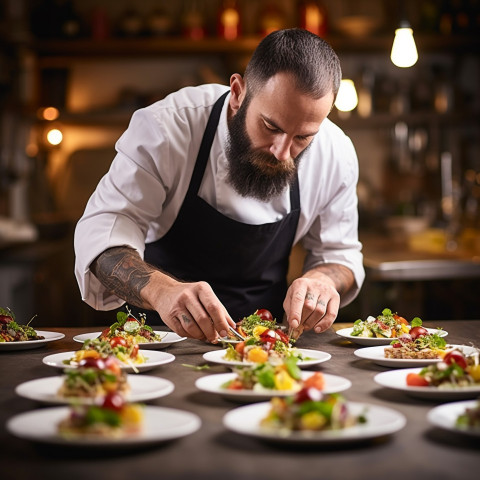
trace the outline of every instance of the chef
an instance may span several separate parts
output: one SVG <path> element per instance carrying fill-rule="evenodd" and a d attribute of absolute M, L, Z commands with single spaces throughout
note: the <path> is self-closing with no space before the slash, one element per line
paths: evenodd
<path fill-rule="evenodd" d="M 322 38 L 300 28 L 275 31 L 261 40 L 243 75 L 232 74 L 229 86 L 214 84 L 184 88 L 133 114 L 129 127 L 116 143 L 117 155 L 91 197 L 75 230 L 75 272 L 83 300 L 99 311 L 120 308 L 124 303 L 147 311 L 147 322 L 157 325 L 155 314 L 177 334 L 213 342 L 226 334 L 228 326 L 261 308 L 270 310 L 278 321 L 284 320 L 292 331 L 313 330 L 320 333 L 332 325 L 340 308 L 354 299 L 365 280 L 358 231 L 357 195 L 358 161 L 351 140 L 328 119 L 342 78 L 338 56 Z M 307 253 L 302 275 L 287 286 L 286 276 L 291 248 L 300 241 Z"/>

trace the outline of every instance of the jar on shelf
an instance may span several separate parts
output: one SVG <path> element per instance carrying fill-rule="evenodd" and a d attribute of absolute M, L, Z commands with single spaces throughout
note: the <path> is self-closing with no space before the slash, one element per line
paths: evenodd
<path fill-rule="evenodd" d="M 218 37 L 227 40 L 236 40 L 241 34 L 241 18 L 239 8 L 236 0 L 224 0 L 221 5 L 218 13 L 217 32 Z"/>

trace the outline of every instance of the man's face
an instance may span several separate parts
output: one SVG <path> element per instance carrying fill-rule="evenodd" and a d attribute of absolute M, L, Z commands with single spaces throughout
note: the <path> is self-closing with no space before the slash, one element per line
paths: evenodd
<path fill-rule="evenodd" d="M 286 74 L 278 74 L 267 82 L 263 89 L 253 97 L 246 96 L 237 111 L 229 120 L 229 143 L 227 147 L 227 156 L 229 163 L 229 180 L 238 193 L 265 201 L 282 193 L 294 178 L 302 156 L 318 131 L 321 123 L 330 111 L 333 94 L 317 100 L 299 92 L 294 86 L 292 78 Z"/>

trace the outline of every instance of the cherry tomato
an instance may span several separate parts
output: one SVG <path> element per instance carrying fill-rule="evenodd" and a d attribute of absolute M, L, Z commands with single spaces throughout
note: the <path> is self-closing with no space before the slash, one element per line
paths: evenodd
<path fill-rule="evenodd" d="M 122 346 L 126 347 L 127 346 L 127 342 L 123 337 L 117 336 L 110 339 L 110 343 L 111 347 Z"/>
<path fill-rule="evenodd" d="M 443 359 L 443 361 L 448 365 L 452 365 L 450 364 L 455 363 L 464 370 L 467 366 L 467 362 L 464 356 L 459 352 L 454 350 L 449 352 L 448 352 Z"/>
<path fill-rule="evenodd" d="M 417 373 L 409 373 L 406 378 L 406 382 L 408 386 L 429 386 L 428 382 L 424 377 Z"/>
<path fill-rule="evenodd" d="M 314 388 L 318 390 L 323 390 L 325 386 L 325 378 L 322 372 L 316 372 L 306 379 L 303 383 L 304 388 Z"/>
<path fill-rule="evenodd" d="M 419 337 L 422 336 L 429 335 L 429 334 L 426 328 L 419 326 L 415 326 L 417 327 L 412 327 L 409 333 L 412 339 L 414 340 Z"/>
<path fill-rule="evenodd" d="M 125 402 L 123 396 L 117 392 L 112 392 L 107 394 L 104 398 L 102 406 L 103 408 L 107 408 L 111 410 L 120 411 L 124 405 Z"/>
<path fill-rule="evenodd" d="M 100 369 L 102 370 L 106 368 L 106 364 L 104 359 L 100 358 L 86 357 L 79 361 L 79 365 L 80 367 L 93 368 Z"/>
<path fill-rule="evenodd" d="M 273 320 L 273 316 L 271 312 L 269 310 L 265 309 L 260 309 L 256 311 L 256 313 L 262 320 L 271 321 Z"/>

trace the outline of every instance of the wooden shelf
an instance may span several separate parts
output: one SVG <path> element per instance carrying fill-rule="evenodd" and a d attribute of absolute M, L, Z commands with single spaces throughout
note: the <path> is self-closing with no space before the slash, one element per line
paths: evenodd
<path fill-rule="evenodd" d="M 43 62 L 53 58 L 74 60 L 106 57 L 111 58 L 140 57 L 178 55 L 247 55 L 251 54 L 261 39 L 258 35 L 233 41 L 229 41 L 216 38 L 208 38 L 196 41 L 188 39 L 171 37 L 139 38 L 115 38 L 98 41 L 90 39 L 62 40 L 38 40 L 32 43 L 31 47 Z M 419 34 L 415 36 L 418 49 L 426 52 L 441 51 L 465 53 L 469 52 L 476 53 L 480 50 L 480 36 L 447 36 Z M 339 54 L 352 52 L 375 53 L 390 51 L 394 33 L 357 38 L 337 35 L 330 36 L 326 39 Z"/>

